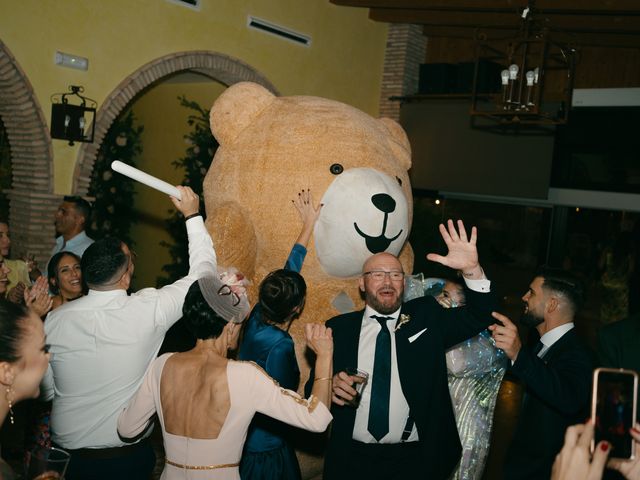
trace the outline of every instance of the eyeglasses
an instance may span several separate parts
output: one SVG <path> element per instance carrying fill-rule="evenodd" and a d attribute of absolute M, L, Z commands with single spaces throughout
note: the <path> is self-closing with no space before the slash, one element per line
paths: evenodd
<path fill-rule="evenodd" d="M 219 288 L 219 289 L 217 293 L 221 296 L 230 295 L 232 299 L 232 304 L 234 307 L 238 305 L 240 303 L 240 299 L 238 295 L 234 292 L 232 290 L 228 285 L 224 285 Z"/>
<path fill-rule="evenodd" d="M 388 274 L 392 281 L 399 281 L 404 280 L 405 275 L 403 271 L 392 271 L 375 270 L 371 271 L 363 272 L 363 276 L 369 275 L 372 280 L 378 281 L 382 281 Z"/>

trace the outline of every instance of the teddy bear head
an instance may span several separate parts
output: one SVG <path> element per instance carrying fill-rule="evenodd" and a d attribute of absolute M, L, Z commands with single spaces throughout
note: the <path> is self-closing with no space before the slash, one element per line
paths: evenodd
<path fill-rule="evenodd" d="M 277 97 L 256 83 L 242 82 L 229 87 L 216 101 L 210 113 L 211 129 L 220 145 L 204 182 L 205 201 L 208 216 L 207 227 L 213 237 L 220 265 L 233 265 L 258 282 L 271 270 L 281 268 L 296 237 L 300 224 L 291 201 L 302 188 L 310 188 L 315 200 L 323 204 L 302 273 L 308 283 L 345 280 L 360 274 L 363 263 L 371 254 L 386 251 L 400 256 L 406 271 L 412 270 L 412 254 L 406 242 L 412 219 L 411 189 L 408 174 L 411 162 L 409 141 L 399 124 L 389 119 L 376 119 L 353 107 L 328 99 L 306 96 Z"/>

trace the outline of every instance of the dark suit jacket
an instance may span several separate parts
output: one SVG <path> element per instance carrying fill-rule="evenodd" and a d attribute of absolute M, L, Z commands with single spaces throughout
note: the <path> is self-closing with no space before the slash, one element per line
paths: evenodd
<path fill-rule="evenodd" d="M 598 361 L 599 366 L 614 368 L 621 368 L 634 370 L 640 374 L 640 314 L 636 314 L 630 318 L 609 324 L 603 327 L 598 333 Z M 640 409 L 638 409 L 637 416 L 637 420 L 640 421 Z"/>
<path fill-rule="evenodd" d="M 612 323 L 603 327 L 598 333 L 598 346 L 599 364 L 604 367 L 632 369 L 640 373 L 640 313 L 627 319 Z"/>
<path fill-rule="evenodd" d="M 410 315 L 410 321 L 396 331 L 396 357 L 402 390 L 410 408 L 410 413 L 416 424 L 419 438 L 423 447 L 424 478 L 435 479 L 446 479 L 458 462 L 461 448 L 448 389 L 445 351 L 452 346 L 477 334 L 494 321 L 490 314 L 495 308 L 494 294 L 489 293 L 479 293 L 466 289 L 467 306 L 454 309 L 444 309 L 431 297 L 418 298 L 402 305 L 401 314 Z M 353 478 L 353 472 L 346 472 L 341 468 L 350 452 L 355 416 L 355 408 L 333 405 L 332 410 L 334 418 L 325 461 L 324 479 Z M 342 371 L 349 367 L 357 367 L 359 340 L 363 311 L 359 311 L 332 318 L 325 324 L 333 329 L 334 347 L 334 372 Z M 411 343 L 408 339 L 426 328 L 426 330 Z"/>
<path fill-rule="evenodd" d="M 588 417 L 593 366 L 591 354 L 572 329 L 566 333 L 547 351 L 542 359 L 538 358 L 529 347 L 522 347 L 511 371 L 524 382 L 526 388 L 518 423 L 506 459 L 504 473 L 505 479 L 549 479 L 552 465 L 564 442 L 565 429 L 571 425 L 584 422 Z"/>

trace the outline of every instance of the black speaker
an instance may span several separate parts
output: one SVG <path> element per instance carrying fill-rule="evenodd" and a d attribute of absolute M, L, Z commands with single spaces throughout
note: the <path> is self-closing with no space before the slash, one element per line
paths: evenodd
<path fill-rule="evenodd" d="M 419 94 L 446 94 L 455 92 L 457 83 L 457 65 L 445 63 L 429 63 L 420 65 L 419 76 Z"/>
<path fill-rule="evenodd" d="M 477 93 L 496 93 L 501 91 L 501 78 L 500 74 L 504 67 L 497 63 L 490 61 L 481 59 L 478 63 Z M 472 91 L 475 62 L 464 62 L 458 64 L 458 69 L 457 82 L 455 90 L 456 93 L 471 93 Z"/>

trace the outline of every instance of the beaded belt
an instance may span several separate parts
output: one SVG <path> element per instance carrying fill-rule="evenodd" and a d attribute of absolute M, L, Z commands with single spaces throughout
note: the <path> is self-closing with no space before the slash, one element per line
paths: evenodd
<path fill-rule="evenodd" d="M 240 463 L 228 464 L 213 465 L 203 466 L 195 466 L 180 464 L 173 462 L 166 458 L 165 459 L 165 463 L 172 466 L 182 469 L 193 470 L 209 470 L 227 468 L 238 467 Z"/>

